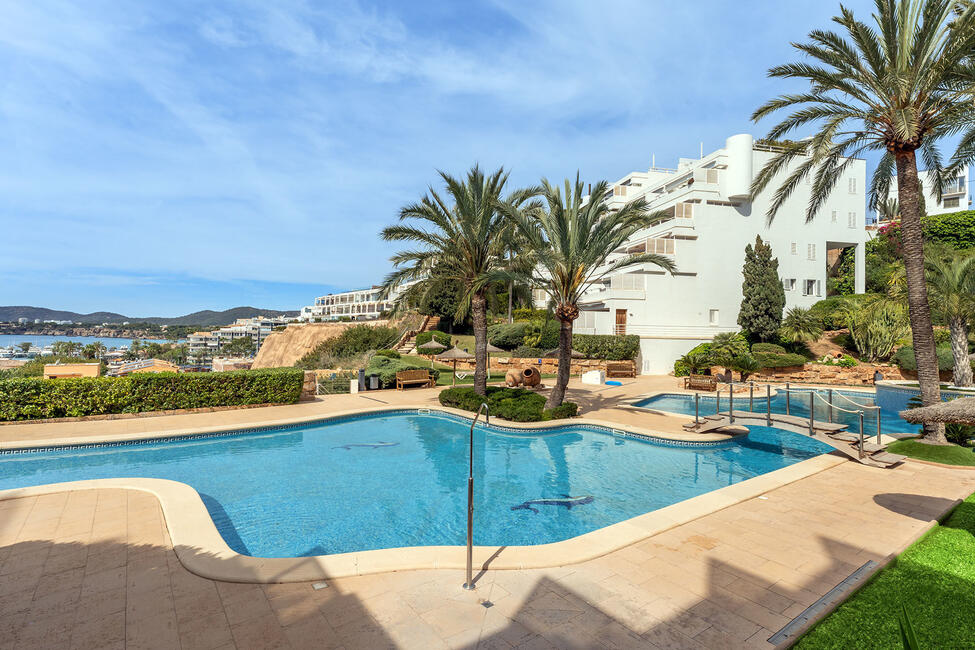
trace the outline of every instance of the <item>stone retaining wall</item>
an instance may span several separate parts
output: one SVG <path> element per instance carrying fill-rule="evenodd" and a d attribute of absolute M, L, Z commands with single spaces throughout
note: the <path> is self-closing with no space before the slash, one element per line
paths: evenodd
<path fill-rule="evenodd" d="M 558 366 L 558 360 L 554 358 L 541 358 L 541 365 L 538 358 L 511 358 L 490 356 L 490 367 L 492 371 L 505 372 L 510 369 L 518 369 L 532 367 L 538 368 L 542 374 L 556 374 Z M 609 361 L 594 359 L 575 359 L 571 360 L 570 374 L 578 375 L 591 370 L 605 370 L 608 363 L 615 363 L 627 364 L 635 373 L 635 362 L 631 360 L 621 361 Z M 474 359 L 457 361 L 457 370 L 474 370 Z"/>
<path fill-rule="evenodd" d="M 874 373 L 879 370 L 885 379 L 900 380 L 909 378 L 906 373 L 896 366 L 884 364 L 861 364 L 849 368 L 812 363 L 801 366 L 763 369 L 749 376 L 749 379 L 759 382 L 765 381 L 778 383 L 785 382 L 808 383 L 835 385 L 872 385 L 874 381 Z"/>

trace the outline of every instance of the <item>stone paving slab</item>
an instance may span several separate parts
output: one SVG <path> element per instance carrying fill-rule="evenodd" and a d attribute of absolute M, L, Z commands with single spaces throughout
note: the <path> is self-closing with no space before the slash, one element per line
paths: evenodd
<path fill-rule="evenodd" d="M 175 556 L 159 503 L 152 495 L 131 490 L 107 489 L 59 493 L 0 502 L 0 648 L 309 648 L 579 648 L 767 648 L 767 638 L 869 559 L 881 562 L 907 545 L 975 487 L 973 473 L 910 463 L 891 471 L 845 463 L 705 516 L 592 561 L 540 570 L 483 571 L 473 593 L 461 590 L 462 571 L 408 571 L 328 580 L 328 587 L 316 591 L 310 582 L 260 585 L 211 581 L 188 572 Z"/>

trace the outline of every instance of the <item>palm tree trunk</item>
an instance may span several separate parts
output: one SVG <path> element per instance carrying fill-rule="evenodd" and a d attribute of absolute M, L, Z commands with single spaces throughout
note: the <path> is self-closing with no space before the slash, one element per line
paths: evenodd
<path fill-rule="evenodd" d="M 475 342 L 475 357 L 474 390 L 478 395 L 486 396 L 487 380 L 488 375 L 487 364 L 487 334 L 486 299 L 483 291 L 472 295 L 472 304 L 473 326 Z"/>
<path fill-rule="evenodd" d="M 558 368 L 556 382 L 549 395 L 545 407 L 550 409 L 562 405 L 570 376 L 571 364 L 573 320 L 560 320 L 560 325 L 558 359 Z"/>
<path fill-rule="evenodd" d="M 964 320 L 960 318 L 953 318 L 949 322 L 954 363 L 953 368 L 953 383 L 957 386 L 973 386 L 973 374 L 968 351 L 968 332 Z"/>
<path fill-rule="evenodd" d="M 898 178 L 898 198 L 901 211 L 901 228 L 903 259 L 905 265 L 909 313 L 921 400 L 924 406 L 940 403 L 940 381 L 931 315 L 927 294 L 924 265 L 923 239 L 919 203 L 919 186 L 915 154 L 911 151 L 900 151 L 895 154 Z M 947 444 L 942 424 L 924 424 L 924 437 L 930 442 Z"/>

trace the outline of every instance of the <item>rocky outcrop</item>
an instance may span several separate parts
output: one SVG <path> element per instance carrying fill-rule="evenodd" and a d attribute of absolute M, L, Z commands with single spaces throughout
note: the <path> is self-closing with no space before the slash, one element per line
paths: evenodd
<path fill-rule="evenodd" d="M 293 366 L 300 359 L 325 340 L 339 336 L 344 330 L 356 325 L 383 326 L 391 326 L 390 321 L 386 320 L 339 323 L 311 323 L 299 325 L 289 325 L 285 330 L 273 332 L 264 341 L 251 367 L 255 369 Z"/>

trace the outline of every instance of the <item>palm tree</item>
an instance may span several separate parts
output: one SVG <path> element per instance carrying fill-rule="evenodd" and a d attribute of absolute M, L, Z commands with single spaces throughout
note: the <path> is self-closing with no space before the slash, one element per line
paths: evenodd
<path fill-rule="evenodd" d="M 787 144 L 757 175 L 752 186 L 753 196 L 759 194 L 781 173 L 788 174 L 775 191 L 767 216 L 771 220 L 805 177 L 814 176 L 811 198 L 806 208 L 806 221 L 811 221 L 856 157 L 868 151 L 884 151 L 870 185 L 871 208 L 887 197 L 892 173 L 896 170 L 911 327 L 923 404 L 928 405 L 940 402 L 937 359 L 925 281 L 917 163 L 918 154 L 936 178 L 938 195 L 945 177 L 937 141 L 965 130 L 956 159 L 964 155 L 966 142 L 975 156 L 975 130 L 971 127 L 974 110 L 971 93 L 973 72 L 967 61 L 975 47 L 975 10 L 969 8 L 956 15 L 954 0 L 875 0 L 874 27 L 860 21 L 844 6 L 834 21 L 843 28 L 841 33 L 819 30 L 809 33 L 809 42 L 794 44 L 809 60 L 772 67 L 770 77 L 806 80 L 811 86 L 804 92 L 782 95 L 760 106 L 753 115 L 754 121 L 787 109 L 792 112 L 770 130 L 768 138 L 777 140 L 801 127 L 814 127 L 815 133 L 810 139 Z M 945 443 L 943 426 L 925 425 L 925 436 L 932 442 Z"/>
<path fill-rule="evenodd" d="M 651 264 L 672 272 L 676 269 L 674 262 L 666 257 L 651 253 L 626 254 L 611 261 L 610 257 L 629 239 L 639 231 L 649 227 L 666 216 L 663 212 L 650 213 L 644 198 L 631 201 L 615 212 L 611 211 L 603 199 L 608 195 L 608 183 L 604 181 L 595 184 L 588 201 L 584 202 L 584 185 L 577 176 L 575 182 L 565 179 L 564 191 L 542 179 L 541 201 L 534 201 L 523 209 L 511 204 L 505 205 L 505 212 L 517 225 L 537 263 L 530 271 L 531 284 L 545 291 L 555 303 L 555 314 L 560 323 L 557 380 L 546 402 L 546 409 L 562 405 L 570 373 L 573 322 L 580 314 L 579 301 L 592 285 L 623 269 L 642 264 Z M 511 277 L 500 273 L 498 277 Z"/>
<path fill-rule="evenodd" d="M 928 290 L 931 295 L 935 313 L 948 325 L 951 336 L 951 343 L 954 361 L 953 370 L 953 383 L 958 386 L 972 386 L 973 376 L 968 350 L 968 322 L 975 311 L 975 255 L 956 255 L 947 260 L 939 258 L 929 258 L 926 263 Z"/>
<path fill-rule="evenodd" d="M 822 333 L 821 321 L 808 309 L 800 307 L 792 307 L 786 312 L 779 331 L 780 337 L 793 343 L 798 343 L 816 340 Z"/>
<path fill-rule="evenodd" d="M 418 248 L 402 251 L 391 258 L 395 268 L 384 280 L 384 292 L 386 296 L 395 287 L 410 281 L 429 282 L 434 268 L 438 279 L 454 279 L 460 283 L 463 293 L 455 320 L 462 320 L 469 310 L 472 314 L 475 343 L 474 391 L 483 397 L 487 391 L 487 291 L 492 280 L 490 273 L 503 268 L 504 242 L 500 236 L 505 226 L 504 217 L 499 208 L 502 202 L 520 207 L 537 189 L 516 190 L 503 200 L 502 195 L 509 175 L 502 168 L 486 176 L 476 164 L 462 180 L 440 171 L 451 206 L 432 187 L 420 202 L 406 205 L 400 211 L 400 221 L 419 221 L 419 225 L 403 223 L 387 227 L 381 233 L 385 241 L 407 241 L 419 244 Z"/>

